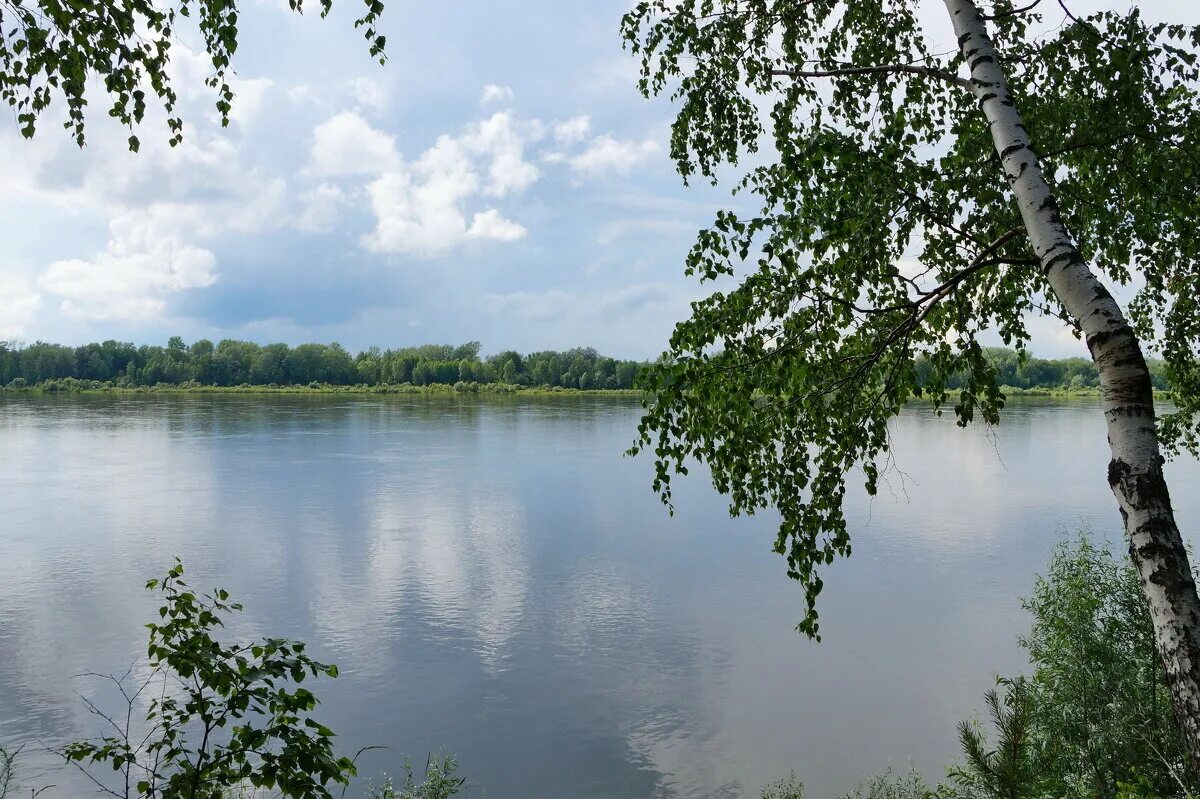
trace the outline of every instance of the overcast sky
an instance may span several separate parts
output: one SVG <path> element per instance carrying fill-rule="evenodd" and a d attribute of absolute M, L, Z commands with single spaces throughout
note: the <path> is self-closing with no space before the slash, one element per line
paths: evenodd
<path fill-rule="evenodd" d="M 487 352 L 592 345 L 614 355 L 649 358 L 663 349 L 671 328 L 703 288 L 681 274 L 684 256 L 696 233 L 728 199 L 728 190 L 683 186 L 665 153 L 671 108 L 666 100 L 646 101 L 635 90 L 635 63 L 620 47 L 617 25 L 630 0 L 535 0 L 418 2 L 390 0 L 383 24 L 390 58 L 385 67 L 371 60 L 350 22 L 358 3 L 340 0 L 330 20 L 295 16 L 280 0 L 244 0 L 233 124 L 223 130 L 215 123 L 201 55 L 176 47 L 175 69 L 186 121 L 185 143 L 172 151 L 158 117 L 141 129 L 141 153 L 127 153 L 124 130 L 106 120 L 96 97 L 85 151 L 47 120 L 32 143 L 18 138 L 15 124 L 0 128 L 0 235 L 0 339 L 76 342 L 109 338 L 162 344 L 169 335 L 273 341 L 339 341 L 351 349 L 481 339 Z M 1048 356 L 1081 352 L 1075 341 L 1047 324 L 1039 327 L 1034 351 Z M 1198 16 L 1192 0 L 1144 2 L 1148 13 L 1182 19 Z"/>

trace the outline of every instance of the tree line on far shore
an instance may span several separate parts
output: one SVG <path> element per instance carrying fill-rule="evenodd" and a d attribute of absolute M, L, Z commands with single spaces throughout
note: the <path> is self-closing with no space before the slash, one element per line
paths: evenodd
<path fill-rule="evenodd" d="M 189 345 L 176 335 L 164 347 L 109 340 L 75 347 L 43 342 L 26 345 L 0 342 L 0 386 L 23 387 L 74 379 L 128 387 L 195 384 L 206 386 L 404 385 L 423 386 L 468 383 L 595 390 L 632 390 L 644 362 L 610 358 L 589 347 L 521 354 L 511 349 L 483 357 L 479 341 L 458 345 L 427 345 L 384 350 L 376 346 L 353 354 L 339 344 L 266 344 L 227 339 L 215 344 L 205 338 Z M 1083 358 L 1049 359 L 1030 357 L 1022 362 L 1012 349 L 990 348 L 987 356 L 997 370 L 999 385 L 1024 390 L 1084 391 L 1098 389 L 1098 372 L 1093 362 Z M 1169 388 L 1160 362 L 1149 362 L 1156 389 Z M 927 364 L 917 361 L 918 375 Z"/>
<path fill-rule="evenodd" d="M 606 357 L 590 347 L 522 354 L 510 349 L 482 358 L 479 341 L 458 345 L 429 345 L 383 350 L 375 346 L 353 355 L 339 344 L 266 344 L 226 339 L 216 344 L 203 339 L 188 345 L 178 336 L 170 338 L 166 347 L 107 341 L 74 347 L 42 342 L 21 346 L 0 342 L 0 385 L 32 386 L 50 381 L 73 379 L 131 387 L 196 383 L 203 386 L 399 385 L 421 385 L 468 383 L 558 387 L 591 390 L 631 389 L 643 362 Z"/>

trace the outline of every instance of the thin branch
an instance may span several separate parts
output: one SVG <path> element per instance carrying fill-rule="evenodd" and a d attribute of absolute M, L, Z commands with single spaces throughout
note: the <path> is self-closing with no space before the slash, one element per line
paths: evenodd
<path fill-rule="evenodd" d="M 986 20 L 993 21 L 1013 16 L 1021 15 L 1032 10 L 1040 4 L 1043 0 L 1034 0 L 1030 4 L 1021 8 L 1015 8 L 1009 11 L 1003 13 L 990 15 L 981 13 L 980 16 Z"/>
<path fill-rule="evenodd" d="M 975 93 L 976 87 L 970 80 L 941 69 L 913 64 L 893 64 L 889 65 L 851 66 L 827 70 L 772 69 L 769 74 L 776 76 L 801 78 L 839 77 L 869 74 L 904 73 L 934 78 Z"/>

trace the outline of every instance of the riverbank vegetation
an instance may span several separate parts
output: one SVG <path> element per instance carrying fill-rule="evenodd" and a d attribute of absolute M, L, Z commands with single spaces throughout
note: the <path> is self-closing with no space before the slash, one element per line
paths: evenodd
<path fill-rule="evenodd" d="M 985 717 L 960 723 L 961 757 L 945 769 L 943 781 L 931 785 L 915 771 L 886 771 L 866 781 L 844 799 L 1142 799 L 1196 796 L 1198 787 L 1189 770 L 1185 742 L 1172 712 L 1165 671 L 1156 652 L 1150 611 L 1134 567 L 1111 548 L 1082 536 L 1059 545 L 1023 606 L 1033 617 L 1029 633 L 1018 641 L 1030 656 L 1027 675 L 998 677 L 996 687 L 984 696 Z M 794 776 L 767 787 L 763 799 L 801 799 L 802 783 Z"/>
<path fill-rule="evenodd" d="M 222 588 L 203 593 L 185 582 L 183 564 L 178 559 L 162 578 L 150 580 L 145 587 L 163 597 L 155 619 L 144 626 L 149 630 L 146 662 L 132 664 L 122 675 L 83 675 L 100 680 L 116 703 L 108 708 L 93 690 L 80 695 L 87 712 L 96 720 L 99 735 L 52 749 L 91 782 L 99 793 L 123 799 L 245 799 L 256 797 L 294 797 L 298 799 L 329 799 L 342 795 L 358 773 L 359 758 L 381 747 L 364 747 L 352 757 L 336 752 L 334 731 L 314 717 L 320 700 L 305 684 L 340 675 L 336 666 L 312 659 L 304 642 L 276 637 L 240 641 L 226 631 L 226 622 L 244 609 Z M 429 756 L 421 779 L 407 759 L 403 760 L 404 781 L 397 783 L 388 778 L 365 785 L 368 799 L 448 799 L 467 787 L 452 756 Z M 0 798 L 18 795 L 15 753 L 0 748 Z M 55 786 L 19 786 L 37 796 Z"/>
<path fill-rule="evenodd" d="M 216 344 L 203 339 L 189 345 L 175 336 L 164 347 L 109 340 L 75 347 L 42 342 L 26 345 L 0 342 L 0 386 L 10 389 L 55 392 L 147 390 L 184 391 L 428 393 L 432 392 L 489 393 L 584 391 L 636 391 L 638 376 L 647 363 L 608 357 L 589 347 L 523 354 L 509 350 L 482 357 L 479 341 L 458 345 L 428 345 L 384 350 L 376 346 L 353 354 L 338 344 L 264 344 L 226 339 Z M 997 372 L 997 381 L 1009 395 L 1084 396 L 1099 393 L 1098 370 L 1093 362 L 1084 358 L 1046 359 L 1020 356 L 1012 349 L 990 348 L 985 354 Z M 1161 362 L 1149 362 L 1156 390 L 1169 389 Z M 929 359 L 917 359 L 918 384 L 925 384 L 933 371 Z M 967 376 L 958 373 L 949 379 L 949 389 L 966 388 Z"/>

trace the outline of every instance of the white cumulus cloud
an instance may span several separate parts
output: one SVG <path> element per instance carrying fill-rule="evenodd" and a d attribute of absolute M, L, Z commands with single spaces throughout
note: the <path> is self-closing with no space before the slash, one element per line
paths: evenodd
<path fill-rule="evenodd" d="M 527 230 L 524 226 L 502 217 L 497 209 L 489 209 L 484 212 L 474 214 L 472 224 L 467 233 L 467 238 L 493 240 L 505 242 L 516 241 L 526 236 Z"/>
<path fill-rule="evenodd" d="M 325 177 L 374 174 L 393 168 L 400 161 L 392 136 L 374 128 L 358 114 L 351 111 L 342 111 L 317 126 L 314 130 L 310 154 L 309 172 Z"/>
<path fill-rule="evenodd" d="M 659 152 L 659 146 L 655 141 L 648 139 L 640 141 L 619 140 L 607 134 L 603 134 L 593 139 L 581 152 L 566 159 L 571 168 L 578 173 L 597 174 L 612 172 L 626 174 L 639 164 Z"/>
<path fill-rule="evenodd" d="M 556 141 L 563 144 L 568 144 L 580 141 L 586 138 L 591 128 L 591 121 L 590 116 L 585 114 L 568 119 L 555 122 L 553 126 L 553 134 Z"/>
<path fill-rule="evenodd" d="M 528 230 L 519 224 L 503 217 L 496 207 L 474 212 L 469 207 L 482 197 L 499 198 L 521 193 L 539 179 L 539 169 L 524 158 L 526 144 L 543 136 L 541 124 L 520 122 L 509 112 L 500 112 L 469 126 L 459 135 L 442 134 L 435 144 L 411 162 L 400 160 L 394 168 L 382 171 L 367 187 L 369 202 L 376 219 L 376 228 L 362 239 L 364 246 L 375 252 L 412 254 L 427 257 L 442 255 L 471 240 L 510 242 L 524 237 Z"/>
<path fill-rule="evenodd" d="M 510 87 L 493 84 L 489 84 L 484 87 L 480 99 L 480 104 L 485 104 L 511 101 L 515 95 Z"/>
<path fill-rule="evenodd" d="M 346 194 L 341 187 L 331 183 L 321 183 L 301 195 L 301 210 L 295 222 L 296 228 L 306 232 L 320 233 L 332 231 L 336 225 L 339 209 L 346 199 Z"/>
<path fill-rule="evenodd" d="M 346 83 L 346 89 L 358 105 L 375 112 L 382 111 L 386 105 L 387 95 L 385 88 L 377 81 L 366 77 L 359 76 Z"/>
<path fill-rule="evenodd" d="M 112 237 L 103 251 L 89 260 L 71 259 L 52 262 L 39 277 L 40 289 L 61 299 L 60 310 L 64 315 L 91 321 L 120 320 L 135 322 L 154 322 L 162 317 L 168 296 L 184 290 L 210 286 L 217 280 L 215 256 L 210 250 L 186 244 L 173 235 L 166 235 L 144 216 L 126 216 L 114 220 L 110 226 Z"/>

